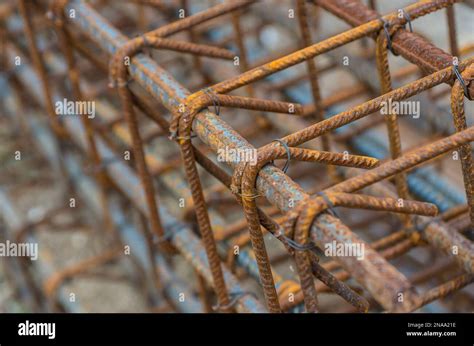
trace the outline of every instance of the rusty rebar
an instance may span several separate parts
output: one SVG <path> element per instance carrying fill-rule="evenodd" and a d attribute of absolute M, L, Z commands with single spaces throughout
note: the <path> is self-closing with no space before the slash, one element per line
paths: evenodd
<path fill-rule="evenodd" d="M 280 312 L 304 306 L 308 312 L 320 311 L 321 292 L 331 292 L 340 296 L 361 313 L 374 307 L 392 311 L 414 311 L 471 283 L 474 269 L 474 252 L 466 220 L 468 211 L 472 227 L 474 212 L 471 142 L 474 138 L 473 128 L 469 128 L 463 104 L 473 96 L 473 58 L 467 58 L 457 64 L 453 57 L 459 55 L 453 0 L 424 1 L 405 7 L 403 19 L 397 11 L 380 18 L 375 1 L 370 1 L 368 7 L 356 0 L 313 0 L 315 9 L 301 0 L 296 0 L 298 28 L 292 32 L 301 36 L 301 44 L 258 59 L 252 57 L 248 38 L 259 35 L 263 25 L 243 27 L 248 12 L 261 11 L 259 2 L 241 0 L 223 3 L 175 21 L 171 19 L 174 7 L 157 0 L 129 0 L 143 10 L 143 5 L 160 10 L 169 23 L 131 39 L 121 33 L 82 0 L 56 2 L 53 20 L 74 99 L 99 98 L 109 107 L 96 126 L 83 116 L 78 123 L 64 118 L 65 131 L 51 109 L 57 90 L 50 86 L 63 78 L 55 60 L 54 43 L 47 45 L 42 57 L 36 44 L 35 31 L 51 30 L 51 23 L 35 19 L 44 4 L 38 3 L 28 6 L 21 0 L 20 11 L 31 58 L 45 94 L 32 105 L 44 107 L 58 138 L 67 138 L 84 151 L 94 167 L 93 173 L 100 188 L 104 221 L 108 219 L 108 192 L 118 191 L 117 199 L 130 204 L 142 217 L 142 222 L 158 295 L 168 299 L 169 306 L 176 307 L 157 278 L 163 259 L 170 265 L 170 255 L 176 248 L 197 274 L 193 290 L 198 292 L 204 311 L 211 312 L 210 286 L 215 290 L 219 311 L 262 311 L 249 292 L 237 290 L 235 275 L 260 281 L 269 312 Z M 403 152 L 399 127 L 406 122 L 392 112 L 383 117 L 378 113 L 387 102 L 401 102 L 443 83 L 451 85 L 451 108 L 456 133 L 445 138 L 447 131 L 422 138 L 423 145 Z M 355 85 L 343 85 L 326 98 L 320 98 L 320 77 L 337 67 L 336 61 L 327 62 L 318 71 L 314 58 L 367 36 L 376 40 L 375 55 L 381 93 L 377 96 L 363 78 Z M 413 255 L 410 250 L 419 246 L 442 251 L 464 272 L 452 280 L 421 294 L 389 259 Z M 414 186 L 412 177 L 419 166 L 453 150 L 459 151 L 467 204 L 453 198 L 439 192 L 430 178 Z M 450 55 L 420 35 L 407 30 L 408 21 L 446 8 Z M 326 10 L 355 27 L 317 43 L 311 42 L 315 29 L 309 23 L 309 10 Z M 349 211 L 341 208 L 384 212 L 376 219 L 360 213 L 362 220 L 348 219 L 352 229 L 363 229 L 379 222 L 387 224 L 388 235 L 364 242 L 343 221 Z M 359 148 L 358 141 L 367 139 L 384 120 L 388 130 L 389 156 L 379 161 L 378 152 Z M 366 246 L 366 257 L 360 260 L 323 254 L 320 250 L 333 241 Z M 123 111 L 108 101 L 109 95 L 104 88 L 89 88 L 95 67 L 109 73 L 111 85 L 117 87 Z M 168 71 L 175 71 L 176 67 L 201 78 L 196 92 L 191 93 L 178 83 Z M 62 280 L 101 264 L 93 260 L 90 264 L 71 268 L 49 282 L 45 291 L 54 292 Z M 249 152 L 254 159 L 214 160 L 212 155 L 228 149 Z M 395 71 L 389 71 L 388 48 L 415 65 Z M 224 62 L 213 62 L 212 69 L 200 56 L 229 60 L 240 58 L 240 75 L 229 73 Z M 290 279 L 275 270 L 276 265 L 292 258 L 296 261 L 296 275 Z M 178 196 L 184 198 L 186 206 L 178 210 L 181 221 L 168 217 L 167 204 Z M 276 73 L 301 63 L 306 65 L 307 72 L 304 76 L 297 73 L 282 81 Z M 17 32 L 10 32 L 1 24 L 7 38 L 6 51 L 22 49 Z M 101 157 L 119 156 L 124 148 L 133 150 L 133 165 L 116 160 L 110 163 Z M 238 122 L 248 110 L 259 111 L 237 132 L 224 121 Z M 168 131 L 179 146 L 181 159 L 173 158 L 163 135 Z M 421 68 L 425 76 L 392 90 L 392 80 L 416 75 Z M 270 257 L 266 241 L 267 236 L 280 242 L 282 253 Z M 308 82 L 310 103 L 303 102 L 300 93 L 287 92 L 303 83 Z M 113 23 L 128 28 L 136 22 L 118 11 Z M 161 56 L 144 54 L 149 48 L 173 51 L 175 55 L 162 61 Z M 413 221 L 402 226 L 387 213 L 405 214 Z M 19 95 L 31 87 L 13 72 Z M 435 201 L 419 196 L 417 187 L 434 190 Z M 228 217 L 226 207 L 237 209 L 243 206 L 244 218 Z M 341 109 L 339 105 L 367 95 L 368 101 Z M 231 31 L 216 38 L 211 34 L 230 24 Z M 179 41 L 169 36 L 185 31 L 189 41 Z M 172 58 L 181 53 L 192 54 L 192 62 Z M 63 14 L 73 8 L 80 20 L 71 20 Z M 87 58 L 92 66 L 76 61 L 75 51 Z M 247 96 L 228 94 L 241 87 L 246 87 Z M 188 224 L 200 231 L 200 239 L 186 229 Z M 138 193 L 129 191 L 132 183 L 142 185 Z M 148 221 L 160 247 L 146 230 Z M 281 171 L 274 163 L 285 159 L 285 166 Z M 221 166 L 224 162 L 234 170 L 230 174 Z M 227 49 L 229 44 L 237 46 L 238 54 Z M 322 151 L 313 142 L 322 137 Z M 368 170 L 354 176 L 352 168 Z M 189 11 L 189 4 L 183 0 L 180 8 Z M 186 180 L 178 172 L 182 161 Z M 96 8 L 115 5 L 105 1 Z M 399 293 L 405 298 L 401 303 L 394 296 Z M 326 181 L 337 170 L 338 178 Z M 233 252 L 235 245 L 241 251 L 237 257 Z M 267 143 L 257 149 L 251 143 Z M 444 90 L 436 95 L 436 100 L 446 94 Z M 192 145 L 194 137 L 204 143 Z M 325 112 L 336 114 L 324 120 Z M 438 209 L 449 211 L 437 217 Z M 353 287 L 351 278 L 363 288 Z M 397 193 L 390 190 L 393 179 Z M 198 172 L 198 163 L 207 173 Z M 102 52 L 95 53 L 94 42 Z M 263 23 L 273 22 L 265 16 Z M 137 110 L 147 117 L 138 117 Z M 337 139 L 329 145 L 328 138 Z M 408 199 L 415 195 L 420 201 Z"/>
<path fill-rule="evenodd" d="M 448 26 L 449 41 L 450 47 L 450 51 L 451 55 L 455 57 L 459 57 L 459 50 L 456 31 L 455 13 L 454 9 L 454 5 L 446 8 L 446 15 Z"/>
<path fill-rule="evenodd" d="M 79 81 L 79 73 L 77 69 L 75 58 L 73 54 L 72 47 L 68 39 L 65 27 L 65 20 L 64 7 L 68 0 L 55 0 L 52 5 L 51 14 L 58 36 L 60 45 L 64 56 L 68 66 L 68 74 L 73 95 L 76 100 L 80 101 L 84 100 Z M 101 204 L 103 211 L 104 221 L 104 228 L 112 233 L 113 227 L 109 210 L 109 206 L 107 197 L 108 179 L 103 170 L 97 170 L 95 175 L 100 187 L 100 192 Z M 101 167 L 102 161 L 97 150 L 96 142 L 94 139 L 94 131 L 91 119 L 82 116 L 81 120 L 86 130 L 88 146 L 88 151 L 94 167 Z"/>
<path fill-rule="evenodd" d="M 459 154 L 461 161 L 464 183 L 471 221 L 471 226 L 474 226 L 474 177 L 472 153 L 471 145 L 469 143 L 459 148 Z M 464 91 L 461 85 L 461 81 L 457 79 L 452 88 L 451 99 L 451 108 L 455 127 L 458 132 L 465 130 L 467 128 L 466 119 L 464 112 Z M 464 83 L 470 83 L 474 78 L 474 64 L 470 64 L 461 75 L 462 81 Z"/>
<path fill-rule="evenodd" d="M 19 0 L 18 4 L 21 15 L 24 22 L 24 29 L 28 44 L 28 47 L 32 60 L 41 82 L 47 107 L 47 113 L 50 119 L 51 126 L 57 134 L 63 134 L 63 131 L 54 107 L 52 96 L 48 80 L 47 73 L 45 69 L 43 59 L 40 53 L 36 42 L 34 33 L 35 31 L 30 13 L 30 7 L 25 0 Z"/>
<path fill-rule="evenodd" d="M 324 118 L 324 110 L 322 107 L 322 103 L 319 85 L 317 68 L 314 59 L 308 59 L 306 62 L 311 89 L 314 109 L 313 113 L 311 115 L 316 122 L 321 122 Z M 309 18 L 306 6 L 306 2 L 303 0 L 296 0 L 296 6 L 299 26 L 302 37 L 302 46 L 305 47 L 310 46 L 312 43 L 311 33 L 309 27 Z M 330 135 L 325 135 L 321 137 L 322 145 L 322 150 L 327 151 L 331 151 L 330 144 Z M 333 181 L 337 181 L 338 179 L 336 171 L 328 165 L 327 169 L 330 176 Z"/>
<path fill-rule="evenodd" d="M 377 66 L 381 87 L 381 93 L 385 94 L 392 91 L 392 86 L 390 70 L 388 60 L 387 44 L 389 39 L 386 34 L 385 30 L 381 30 L 377 37 L 376 44 L 376 58 Z M 396 113 L 391 109 L 389 109 L 389 113 L 385 115 L 390 146 L 390 150 L 392 159 L 398 158 L 401 154 L 402 150 L 401 145 L 400 132 Z M 408 187 L 405 175 L 402 174 L 395 176 L 395 180 L 398 194 L 399 194 L 400 198 L 407 199 L 409 198 L 409 194 Z M 392 30 L 397 29 L 394 26 Z"/>

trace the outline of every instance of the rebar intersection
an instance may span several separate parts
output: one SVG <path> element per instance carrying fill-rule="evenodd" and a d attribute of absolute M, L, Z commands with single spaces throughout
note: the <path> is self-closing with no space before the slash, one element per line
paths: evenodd
<path fill-rule="evenodd" d="M 451 50 L 462 53 L 452 29 L 454 1 L 422 1 L 381 17 L 358 0 L 295 1 L 298 30 L 304 47 L 252 68 L 241 22 L 259 4 L 252 1 L 228 1 L 174 21 L 169 20 L 170 12 L 190 7 L 186 0 L 176 8 L 159 1 L 133 1 L 131 6 L 141 9 L 156 8 L 169 23 L 130 39 L 114 27 L 131 20 L 125 16 L 113 24 L 99 13 L 118 6 L 108 1 L 90 4 L 80 0 L 18 1 L 29 53 L 34 63 L 29 69 L 40 77 L 43 94 L 35 94 L 49 116 L 49 124 L 58 143 L 72 143 L 96 169 L 91 176 L 101 191 L 101 218 L 105 229 L 121 238 L 117 225 L 110 216 L 115 199 L 128 200 L 143 218 L 136 228 L 145 230 L 150 251 L 167 261 L 176 256 L 184 256 L 202 280 L 200 298 L 205 311 L 262 311 L 264 305 L 269 312 L 300 311 L 319 312 L 321 292 L 334 292 L 360 312 L 379 309 L 394 312 L 414 311 L 471 283 L 474 251 L 472 241 L 466 235 L 472 227 L 474 204 L 471 142 L 474 138 L 474 129 L 467 126 L 464 104 L 474 96 L 474 59 L 453 57 L 408 28 L 417 25 L 417 18 L 445 9 L 448 13 Z M 337 141 L 341 128 L 368 121 L 363 133 L 371 128 L 370 122 L 389 102 L 401 102 L 444 83 L 451 87 L 451 114 L 455 131 L 404 152 L 400 132 L 400 115 L 391 111 L 384 116 L 389 140 L 389 158 L 379 160 L 371 154 L 350 154 L 348 150 L 338 151 L 358 135 Z M 368 38 L 375 38 L 375 69 L 380 83 L 378 94 L 366 101 L 330 114 L 321 93 L 320 73 L 314 59 L 345 45 Z M 438 213 L 439 205 L 413 199 L 408 173 L 424 163 L 430 163 L 453 151 L 458 151 L 467 204 Z M 75 101 L 98 98 L 107 100 L 114 112 L 99 114 L 100 124 L 84 117 L 78 122 L 74 117 L 58 118 L 53 106 L 58 90 L 53 90 L 47 72 L 55 69 L 39 52 L 35 26 L 39 24 L 56 32 L 61 46 L 61 56 L 65 59 L 68 81 Z M 390 260 L 423 245 L 440 250 L 463 271 L 457 276 L 422 293 Z M 401 230 L 369 243 L 343 223 L 339 207 L 355 210 L 364 209 L 399 214 Z M 272 90 L 272 78 L 298 64 L 308 64 L 302 78 L 310 83 L 311 105 L 299 103 L 283 92 L 276 93 L 283 100 L 275 101 L 265 97 L 262 87 Z M 192 94 L 160 64 L 164 50 L 192 54 L 192 71 L 203 77 Z M 355 27 L 311 45 L 311 15 L 315 10 L 329 12 Z M 327 181 L 305 190 L 285 173 L 300 162 L 323 164 Z M 120 105 L 115 105 L 109 90 L 89 91 L 92 78 L 81 72 L 76 61 L 78 53 L 107 75 L 110 86 L 118 91 Z M 388 58 L 390 54 L 398 55 L 421 69 L 422 77 L 394 88 Z M 280 241 L 288 254 L 278 261 L 295 261 L 296 276 L 279 274 L 271 260 L 265 234 Z M 228 60 L 242 73 L 218 80 L 204 68 L 203 57 L 219 60 Z M 239 53 L 215 44 L 211 34 L 225 25 L 225 16 L 232 16 L 232 29 Z M 359 245 L 364 255 L 328 255 L 324 252 L 334 243 Z M 21 50 L 8 26 L 9 18 L 3 18 L 7 62 Z M 223 120 L 221 112 L 236 118 L 255 117 L 254 126 L 237 131 Z M 246 220 L 228 221 L 220 204 L 241 205 Z M 170 201 L 177 197 L 188 203 L 188 217 L 178 221 Z M 262 292 L 242 291 L 236 278 L 253 278 L 262 286 Z M 182 161 L 170 162 L 169 147 L 164 141 L 179 145 Z M 220 160 L 216 156 L 228 150 L 249 156 Z M 154 278 L 161 297 L 171 300 L 160 283 L 161 278 Z M 275 166 L 274 160 L 288 160 L 283 171 Z M 46 10 L 50 12 L 48 20 L 33 20 Z M 192 37 L 192 42 L 172 37 L 185 33 Z M 247 96 L 230 93 L 244 87 Z M 214 293 L 217 299 L 214 307 L 208 300 Z M 157 126 L 159 130 L 147 135 L 142 133 Z M 293 131 L 290 123 L 304 125 Z M 198 239 L 190 230 L 197 225 Z M 211 184 L 208 173 L 220 183 Z M 346 92 L 341 101 L 354 97 Z M 127 151 L 132 160 L 121 159 Z M 167 62 L 175 72 L 174 60 Z M 246 140 L 262 144 L 259 148 Z M 160 145 L 151 146 L 158 137 Z M 273 132 L 279 136 L 269 141 Z M 31 87 L 23 82 L 22 90 Z"/>

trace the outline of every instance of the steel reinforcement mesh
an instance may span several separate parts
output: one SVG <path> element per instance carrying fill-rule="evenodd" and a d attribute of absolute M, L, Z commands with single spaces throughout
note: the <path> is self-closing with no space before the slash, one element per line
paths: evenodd
<path fill-rule="evenodd" d="M 473 310 L 474 252 L 474 176 L 472 160 L 474 76 L 474 2 L 457 1 L 261 0 L 203 1 L 177 0 L 19 0 L 0 3 L 0 64 L 1 130 L 0 212 L 2 251 L 18 251 L 18 256 L 3 260 L 2 270 L 22 307 L 0 306 L 7 311 L 303 312 L 464 312 Z M 19 253 L 22 245 L 37 245 L 37 260 L 29 262 Z M 101 296 L 92 297 L 93 285 L 100 285 Z"/>

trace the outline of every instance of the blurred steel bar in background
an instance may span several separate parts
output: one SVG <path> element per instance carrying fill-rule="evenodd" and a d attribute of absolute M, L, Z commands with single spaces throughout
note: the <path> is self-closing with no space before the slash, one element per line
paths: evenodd
<path fill-rule="evenodd" d="M 188 177 L 193 195 L 202 194 L 202 200 L 212 199 L 208 206 L 189 200 L 183 218 L 172 216 L 169 207 L 159 206 L 166 237 L 209 285 L 216 279 L 211 274 L 215 265 L 210 267 L 201 240 L 191 227 L 197 223 L 191 221 L 194 208 L 202 218 L 205 213 L 212 223 L 217 240 L 211 239 L 212 245 L 227 255 L 230 270 L 224 267 L 224 281 L 229 288 L 233 303 L 225 306 L 242 312 L 262 312 L 266 310 L 252 293 L 241 289 L 244 278 L 260 279 L 268 299 L 267 289 L 273 287 L 270 311 L 280 311 L 280 305 L 298 312 L 303 298 L 308 311 L 317 311 L 316 291 L 327 292 L 327 287 L 321 288 L 321 282 L 313 282 L 313 273 L 318 278 L 332 277 L 339 286 L 352 291 L 351 283 L 344 284 L 343 281 L 353 279 L 370 295 L 374 304 L 388 311 L 413 311 L 444 295 L 458 290 L 473 280 L 469 275 L 459 275 L 454 280 L 421 294 L 396 265 L 387 261 L 427 244 L 430 251 L 440 250 L 454 257 L 460 268 L 472 274 L 474 250 L 462 211 L 453 216 L 453 222 L 443 213 L 442 218 L 428 218 L 412 215 L 413 227 L 406 225 L 398 233 L 405 236 L 384 249 L 380 243 L 365 241 L 352 230 L 355 214 L 346 219 L 344 212 L 342 219 L 352 227 L 348 227 L 341 221 L 341 216 L 332 213 L 335 206 L 326 201 L 328 212 L 311 214 L 313 223 L 303 211 L 322 199 L 312 195 L 319 190 L 354 192 L 366 186 L 373 193 L 392 197 L 393 192 L 371 185 L 383 179 L 388 187 L 392 175 L 410 169 L 449 150 L 456 150 L 459 143 L 463 144 L 463 154 L 461 155 L 468 205 L 472 205 L 467 155 L 471 155 L 472 128 L 467 128 L 464 114 L 462 86 L 468 99 L 473 94 L 469 66 L 473 58 L 459 63 L 460 78 L 451 67 L 452 57 L 420 36 L 399 28 L 413 19 L 453 5 L 455 1 L 440 0 L 420 2 L 406 7 L 405 19 L 395 12 L 383 17 L 393 25 L 394 36 L 386 39 L 393 41 L 393 52 L 416 64 L 429 75 L 354 107 L 351 107 L 315 124 L 305 117 L 317 108 L 319 101 L 329 107 L 364 94 L 371 88 L 363 87 L 330 99 L 319 99 L 313 82 L 313 104 L 303 105 L 267 99 L 257 85 L 251 85 L 265 78 L 265 90 L 270 92 L 273 81 L 280 81 L 274 74 L 366 36 L 383 35 L 384 28 L 377 13 L 356 0 L 314 0 L 314 3 L 357 27 L 312 45 L 304 11 L 298 16 L 305 40 L 304 48 L 244 72 L 234 65 L 235 73 L 226 73 L 225 63 L 214 63 L 217 73 L 205 71 L 203 61 L 194 59 L 192 71 L 201 74 L 201 83 L 212 85 L 215 77 L 217 84 L 203 89 L 203 84 L 192 83 L 193 95 L 171 75 L 170 62 L 160 62 L 160 66 L 152 60 L 156 58 L 143 52 L 132 58 L 128 68 L 129 75 L 153 97 L 144 102 L 144 96 L 135 85 L 122 87 L 130 93 L 129 108 L 136 107 L 162 128 L 157 131 L 155 125 L 138 118 L 140 129 L 146 139 L 142 144 L 131 140 L 121 113 L 111 102 L 100 103 L 99 125 L 95 134 L 99 155 L 110 163 L 99 168 L 105 172 L 114 191 L 108 198 L 114 199 L 124 196 L 143 217 L 141 225 L 127 235 L 134 234 L 142 227 L 146 235 L 147 221 L 150 219 L 143 189 L 132 166 L 120 160 L 122 148 L 128 148 L 135 142 L 135 148 L 144 152 L 144 163 L 150 165 L 153 177 L 160 184 L 159 195 L 169 202 L 181 197 L 189 198 L 189 190 L 179 171 L 179 161 L 169 162 L 171 153 L 166 143 L 161 151 L 163 135 L 168 126 L 168 120 L 153 109 L 158 103 L 172 114 L 171 133 L 175 135 L 180 123 L 178 142 L 187 141 L 187 149 L 183 149 L 183 160 L 194 166 L 194 173 Z M 292 181 L 301 177 L 308 177 L 309 170 L 294 171 L 293 179 L 285 173 L 292 158 L 292 166 L 300 166 L 297 160 L 319 152 L 313 142 L 307 144 L 311 149 L 296 148 L 296 146 L 321 136 L 338 134 L 341 127 L 359 121 L 368 123 L 355 131 L 344 132 L 344 140 L 337 140 L 334 151 L 323 155 L 343 156 L 338 151 L 352 146 L 381 159 L 387 154 L 379 147 L 377 136 L 366 134 L 354 137 L 378 124 L 367 117 L 377 112 L 387 100 L 401 101 L 443 83 L 452 84 L 458 78 L 452 93 L 457 97 L 453 111 L 458 134 L 447 137 L 444 132 L 440 141 L 439 137 L 427 136 L 429 145 L 426 145 L 426 137 L 421 148 L 399 156 L 399 160 L 389 160 L 378 169 L 347 179 L 346 170 L 338 170 L 337 180 L 346 178 L 346 180 L 327 189 L 324 181 L 309 189 L 304 181 L 301 185 Z M 130 14 L 116 12 L 118 20 L 111 20 L 112 24 L 99 13 L 109 8 L 117 10 L 106 1 L 87 4 L 84 0 L 57 1 L 66 5 L 66 13 L 75 13 L 67 19 L 65 27 L 74 38 L 74 47 L 79 48 L 78 41 L 87 41 L 80 50 L 98 66 L 106 69 L 105 61 L 122 48 L 146 41 L 146 35 L 156 35 L 157 41 L 183 30 L 192 30 L 192 41 L 206 40 L 206 45 L 196 45 L 196 47 L 213 46 L 214 41 L 233 43 L 244 56 L 241 57 L 244 69 L 256 53 L 253 41 L 243 35 L 258 35 L 261 28 L 256 31 L 242 31 L 240 26 L 248 16 L 252 16 L 253 6 L 259 6 L 257 2 L 241 0 L 206 8 L 198 5 L 201 11 L 174 21 L 132 40 L 115 28 L 133 24 Z M 85 130 L 77 117 L 63 117 L 62 121 L 75 147 L 61 147 L 61 151 L 51 151 L 55 145 L 43 145 L 46 156 L 55 160 L 55 155 L 76 167 L 68 173 L 83 183 L 87 178 L 79 178 L 79 162 L 69 157 L 79 157 L 74 150 L 86 148 Z M 432 167 L 423 167 L 406 180 L 413 191 L 438 186 L 433 193 L 419 193 L 416 196 L 426 200 L 435 201 L 441 209 L 453 214 L 453 209 L 448 209 L 460 201 L 451 192 L 442 198 L 430 196 L 442 192 L 445 187 L 431 184 L 435 176 L 426 171 Z M 249 133 L 243 130 L 240 134 L 219 117 L 219 107 L 258 110 L 262 112 L 276 111 L 300 116 L 287 121 L 283 114 L 259 114 L 257 124 Z M 335 259 L 317 270 L 312 266 L 302 268 L 302 258 L 318 261 L 319 256 L 307 257 L 307 246 L 325 248 L 327 244 L 356 244 L 365 248 L 365 256 L 324 255 Z M 263 235 L 281 240 L 270 246 L 274 252 L 280 245 L 286 248 L 286 258 L 289 263 L 295 255 L 301 286 L 292 279 L 287 280 L 272 269 L 284 257 L 267 256 Z M 213 163 L 213 155 L 224 150 L 257 151 L 257 169 L 239 160 L 216 160 L 225 163 L 235 172 L 230 183 L 231 176 L 224 169 Z M 41 75 L 48 88 L 47 78 L 57 84 L 63 75 L 61 56 L 48 50 L 54 47 L 54 41 L 44 46 L 43 36 L 39 40 L 49 76 Z M 19 92 L 39 97 L 35 103 L 45 107 L 38 85 L 30 82 L 38 79 L 27 65 L 20 69 L 11 69 L 16 83 L 20 80 Z M 221 211 L 220 200 L 236 206 L 243 205 L 249 233 L 241 219 L 232 220 L 232 231 L 222 232 L 228 225 L 227 217 Z M 227 17 L 217 18 L 225 13 L 232 16 L 234 25 L 230 29 L 239 36 L 235 42 L 219 36 Z M 250 143 L 260 143 L 260 137 L 267 143 L 272 140 L 263 136 L 262 125 L 285 136 L 256 150 Z M 23 54 L 23 41 L 8 37 L 16 47 L 6 42 L 7 52 L 12 62 L 14 57 Z M 46 29 L 50 24 L 34 18 L 41 13 L 43 2 L 29 8 L 28 20 L 39 21 L 38 28 Z M 286 94 L 292 83 L 273 91 L 298 102 L 308 91 Z M 208 186 L 207 177 L 201 176 L 195 168 L 196 161 L 222 183 Z M 257 90 L 258 100 L 252 92 L 249 97 L 221 94 L 245 86 L 250 90 Z M 92 182 L 84 190 L 93 210 L 95 203 L 91 196 L 97 188 Z M 170 263 L 170 255 L 159 255 L 150 261 L 166 269 L 160 262 Z M 121 212 L 113 209 L 118 228 L 128 221 L 127 209 L 119 222 L 117 218 Z M 275 167 L 272 159 L 288 159 L 283 171 Z M 105 92 L 84 84 L 92 98 Z M 167 19 L 173 16 L 172 5 L 159 15 Z M 103 51 L 96 55 L 86 47 L 90 42 Z M 206 287 L 201 285 L 200 291 L 203 307 L 206 303 Z M 190 143 L 195 134 L 208 147 Z M 156 245 L 145 236 L 151 257 Z M 46 131 L 38 138 L 40 143 L 54 135 Z M 304 235 L 295 220 L 308 223 Z M 189 43 L 169 39 L 170 47 Z M 231 254 L 236 248 L 249 246 L 237 256 Z M 180 107 L 190 107 L 192 110 L 182 117 Z M 80 76 L 86 81 L 94 67 Z M 318 74 L 319 79 L 331 69 L 322 69 Z M 255 198 L 264 197 L 272 206 L 259 199 L 258 207 Z M 407 206 L 418 206 L 418 202 L 407 201 Z M 56 96 L 62 98 L 68 90 L 62 90 Z M 298 299 L 291 301 L 291 294 L 298 293 Z M 370 77 L 362 73 L 359 77 L 363 81 Z M 357 288 L 353 290 L 355 299 L 359 301 Z M 223 257 L 214 256 L 220 266 Z M 437 207 L 430 205 L 430 216 Z M 159 139 L 160 145 L 157 148 L 152 143 Z M 230 197 L 225 197 L 227 188 L 231 190 Z M 329 270 L 345 269 L 332 274 Z M 180 59 L 181 68 L 188 66 Z M 429 175 L 426 179 L 421 177 L 422 172 Z M 7 22 L 15 23 L 14 15 Z M 350 201 L 358 196 L 349 194 Z M 403 209 L 413 214 L 415 209 Z M 138 243 L 135 236 L 129 242 Z M 142 4 L 137 7 L 143 15 Z M 275 19 L 288 26 L 285 20 Z M 227 233 L 225 242 L 220 236 Z M 206 109 L 214 106 L 214 113 Z M 398 211 L 394 206 L 386 210 Z M 315 81 L 314 67 L 311 80 Z M 214 35 L 207 35 L 205 28 Z M 368 226 L 370 218 L 363 222 Z M 218 75 L 223 72 L 223 80 Z M 199 29 L 194 28 L 199 25 L 203 26 Z"/>

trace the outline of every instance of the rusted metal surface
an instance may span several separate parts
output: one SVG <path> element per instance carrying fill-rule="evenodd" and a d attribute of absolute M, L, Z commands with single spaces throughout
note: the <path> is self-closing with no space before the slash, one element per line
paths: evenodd
<path fill-rule="evenodd" d="M 25 110 L 21 102 L 11 108 L 15 96 L 32 95 L 40 114 L 47 114 L 50 120 L 41 119 L 41 135 L 34 136 L 50 161 L 59 163 L 64 181 L 88 180 L 89 206 L 101 219 L 98 230 L 112 234 L 125 244 L 122 220 L 144 239 L 132 242 L 148 249 L 141 259 L 157 300 L 164 304 L 155 311 L 194 311 L 198 298 L 201 311 L 238 312 L 334 311 L 324 293 L 340 296 L 344 304 L 357 311 L 409 312 L 418 310 L 472 283 L 474 249 L 469 235 L 474 223 L 472 156 L 473 127 L 469 127 L 469 102 L 474 94 L 474 59 L 458 43 L 463 24 L 454 13 L 458 1 L 438 0 L 418 2 L 380 17 L 380 3 L 345 0 L 288 1 L 284 19 L 272 8 L 269 24 L 283 44 L 285 29 L 298 36 L 276 56 L 264 41 L 266 25 L 247 26 L 261 16 L 262 2 L 239 0 L 220 3 L 183 1 L 167 4 L 157 1 L 88 2 L 81 0 L 63 0 L 32 3 L 19 1 L 20 16 L 0 16 L 5 52 L 5 82 L 8 87 L 8 109 Z M 451 114 L 455 132 L 425 134 L 407 141 L 404 131 L 411 126 L 401 110 L 384 112 L 386 104 L 409 102 L 420 96 L 424 105 L 445 98 L 447 91 L 428 101 L 430 90 L 445 83 L 451 90 Z M 445 254 L 455 265 L 457 276 L 434 287 L 417 286 L 425 280 L 410 281 L 404 273 L 414 271 L 409 261 L 415 250 L 427 249 Z M 374 53 L 365 40 L 361 47 L 365 51 L 355 58 L 373 72 L 369 78 L 359 71 L 354 73 L 359 84 L 337 83 L 325 77 L 342 67 L 338 52 L 348 44 L 368 37 L 375 39 Z M 43 288 L 46 297 L 54 296 L 64 280 L 83 274 L 115 258 L 115 249 L 55 273 Z M 445 14 L 451 55 L 417 32 L 417 18 Z M 438 174 L 465 191 L 466 202 L 459 204 L 457 192 L 449 192 L 435 177 L 421 179 L 422 169 L 434 163 L 450 166 Z M 58 117 L 54 102 L 69 99 L 73 102 L 94 102 L 94 117 L 81 114 Z M 327 11 L 354 27 L 329 37 L 319 22 Z M 387 154 L 379 155 L 383 148 L 360 145 L 375 133 L 387 139 Z M 391 53 L 417 66 L 397 69 L 389 65 Z M 19 230 L 11 212 L 4 206 L 2 214 L 13 231 Z M 166 286 L 182 279 L 188 285 L 181 291 Z M 10 63 L 19 55 L 28 62 L 20 68 Z M 48 42 L 45 33 L 55 30 L 59 42 Z M 187 295 L 191 291 L 193 301 L 176 300 L 175 293 Z M 421 69 L 423 76 L 399 85 L 407 77 L 415 77 Z M 137 10 L 138 17 L 127 12 L 125 5 Z M 453 183 L 449 170 L 456 170 L 457 180 Z M 88 167 L 80 174 L 77 161 Z M 146 11 L 158 14 L 153 22 Z M 118 96 L 103 85 L 118 89 Z M 335 92 L 324 90 L 333 84 Z M 19 25 L 25 33 L 17 35 Z M 375 75 L 378 81 L 367 83 Z M 379 130 L 385 121 L 386 131 Z"/>

